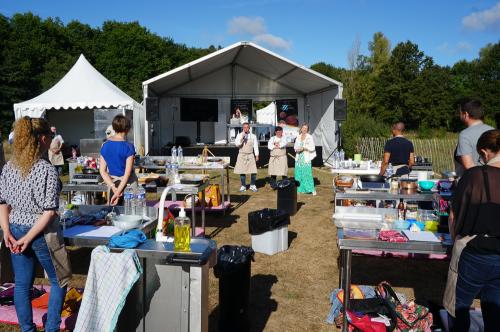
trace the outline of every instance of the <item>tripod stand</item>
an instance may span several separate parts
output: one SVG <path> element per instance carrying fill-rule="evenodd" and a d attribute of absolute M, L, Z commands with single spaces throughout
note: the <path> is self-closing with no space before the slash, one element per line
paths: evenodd
<path fill-rule="evenodd" d="M 341 148 L 342 150 L 342 145 L 341 126 L 342 122 L 339 121 L 338 124 L 338 130 L 335 131 L 335 136 L 338 136 L 337 145 L 337 146 L 330 154 L 327 158 L 323 160 L 323 163 L 332 166 L 330 167 L 335 167 L 329 162 L 328 162 L 332 155 L 336 152 L 340 152 Z"/>

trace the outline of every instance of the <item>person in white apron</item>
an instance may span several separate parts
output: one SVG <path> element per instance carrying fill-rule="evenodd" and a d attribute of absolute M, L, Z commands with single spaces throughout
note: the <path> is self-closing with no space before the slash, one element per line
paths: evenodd
<path fill-rule="evenodd" d="M 477 151 L 486 165 L 473 167 L 465 171 L 454 192 L 450 217 L 450 232 L 455 241 L 449 268 L 447 282 L 443 300 L 443 305 L 451 316 L 456 318 L 450 320 L 453 326 L 452 331 L 469 331 L 470 317 L 469 311 L 474 299 L 480 294 L 481 307 L 484 323 L 485 331 L 500 331 L 500 224 L 499 220 L 500 210 L 500 158 L 500 129 L 495 129 L 484 132 L 477 142 Z"/>
<path fill-rule="evenodd" d="M 279 126 L 275 128 L 275 136 L 271 137 L 268 143 L 268 148 L 270 151 L 270 156 L 268 168 L 268 173 L 271 177 L 270 185 L 274 190 L 276 187 L 276 182 L 277 176 L 281 176 L 283 179 L 287 178 L 288 172 L 288 163 L 286 151 L 286 141 L 283 135 L 283 128 Z"/>
<path fill-rule="evenodd" d="M 62 170 L 64 163 L 64 158 L 61 150 L 64 143 L 64 141 L 61 135 L 57 134 L 57 130 L 55 126 L 51 126 L 51 132 L 53 133 L 54 137 L 52 140 L 50 147 L 48 151 L 49 160 L 51 164 L 55 166 L 60 176 L 62 174 Z"/>
<path fill-rule="evenodd" d="M 238 134 L 235 140 L 235 144 L 239 149 L 237 160 L 234 170 L 234 173 L 240 175 L 241 183 L 240 192 L 246 191 L 246 175 L 251 174 L 250 190 L 257 192 L 257 188 L 255 184 L 257 171 L 256 163 L 259 159 L 258 141 L 256 136 L 250 132 L 250 127 L 248 123 L 244 123 L 242 132 Z"/>
<path fill-rule="evenodd" d="M 109 188 L 109 193 L 114 193 L 110 198 L 108 194 L 109 204 L 114 205 L 120 203 L 123 192 L 127 184 L 136 184 L 137 180 L 133 167 L 134 162 L 135 150 L 133 144 L 129 143 L 126 138 L 128 133 L 131 128 L 131 123 L 129 119 L 122 115 L 118 115 L 113 118 L 112 125 L 113 129 L 117 134 L 108 138 L 101 147 L 99 163 L 100 161 L 99 169 L 101 176 Z"/>

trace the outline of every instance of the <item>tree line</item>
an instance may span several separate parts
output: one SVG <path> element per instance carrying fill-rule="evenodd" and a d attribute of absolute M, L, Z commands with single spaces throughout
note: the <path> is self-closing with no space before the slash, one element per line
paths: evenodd
<path fill-rule="evenodd" d="M 201 48 L 194 48 L 175 42 L 170 38 L 158 36 L 136 22 L 127 22 L 105 21 L 100 28 L 74 21 L 65 24 L 58 18 L 43 19 L 31 13 L 15 14 L 10 17 L 0 15 L 0 124 L 4 137 L 9 133 L 13 118 L 13 104 L 22 101 L 30 99 L 45 91 L 59 81 L 74 64 L 82 52 L 95 68 L 126 93 L 138 101 L 142 101 L 142 82 L 157 75 L 215 51 L 217 47 Z"/>
<path fill-rule="evenodd" d="M 378 122 L 389 124 L 403 119 L 409 129 L 439 129 L 447 131 L 456 131 L 462 128 L 458 118 L 457 104 L 465 98 L 478 98 L 483 102 L 486 112 L 486 121 L 493 125 L 500 115 L 500 42 L 486 45 L 482 48 L 477 59 L 470 61 L 461 60 L 452 66 L 440 66 L 435 63 L 432 57 L 425 55 L 416 44 L 409 41 L 399 43 L 391 50 L 390 41 L 380 32 L 376 32 L 368 46 L 370 55 L 359 54 L 359 40 L 355 42 L 348 57 L 350 69 L 339 68 L 322 62 L 312 65 L 312 69 L 338 80 L 344 83 L 344 96 L 348 101 L 348 109 L 353 118 L 373 118 Z"/>
<path fill-rule="evenodd" d="M 362 136 L 379 136 L 387 134 L 387 125 L 398 120 L 404 120 L 410 129 L 428 130 L 457 131 L 462 127 L 458 120 L 456 104 L 462 97 L 473 97 L 481 99 L 485 106 L 488 122 L 494 123 L 494 119 L 500 115 L 500 43 L 485 45 L 478 58 L 471 61 L 461 61 L 452 66 L 439 66 L 410 41 L 402 42 L 391 48 L 390 41 L 380 32 L 376 32 L 369 44 L 369 55 L 359 54 L 359 41 L 355 42 L 348 56 L 350 68 L 340 68 L 323 62 L 315 64 L 310 68 L 342 82 L 344 86 L 343 96 L 348 100 L 349 119 L 344 125 L 346 139 Z M 136 22 L 106 21 L 98 28 L 74 20 L 65 24 L 57 18 L 42 19 L 31 13 L 8 16 L 0 15 L 0 110 L 0 123 L 4 135 L 8 134 L 13 118 L 13 104 L 37 96 L 60 80 L 76 61 L 81 53 L 105 76 L 126 93 L 138 101 L 142 100 L 141 83 L 145 80 L 215 51 L 221 47 L 195 48 L 174 42 L 171 38 L 158 36 Z"/>

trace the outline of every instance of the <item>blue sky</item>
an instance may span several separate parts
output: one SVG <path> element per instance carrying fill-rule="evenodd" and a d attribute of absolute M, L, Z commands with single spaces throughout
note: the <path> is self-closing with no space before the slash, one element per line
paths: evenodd
<path fill-rule="evenodd" d="M 348 1 L 326 0 L 211 0 L 190 1 L 168 0 L 88 0 L 82 1 L 60 0 L 0 0 L 0 13 L 7 16 L 20 12 L 30 11 L 42 17 L 58 17 L 66 23 L 74 19 L 98 28 L 105 20 L 136 21 L 158 35 L 172 38 L 175 42 L 184 43 L 189 46 L 204 47 L 211 45 L 227 46 L 241 40 L 252 41 L 294 61 L 307 66 L 322 61 L 341 67 L 348 67 L 348 53 L 359 40 L 361 54 L 368 54 L 367 45 L 375 32 L 382 31 L 394 46 L 401 41 L 409 40 L 417 44 L 425 54 L 434 58 L 435 62 L 441 65 L 451 65 L 462 59 L 470 60 L 478 57 L 478 51 L 488 43 L 500 42 L 500 1 L 476 0 L 356 0 Z"/>

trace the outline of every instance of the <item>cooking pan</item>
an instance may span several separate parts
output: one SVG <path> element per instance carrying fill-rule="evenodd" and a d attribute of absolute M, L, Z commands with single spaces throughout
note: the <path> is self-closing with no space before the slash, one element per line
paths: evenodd
<path fill-rule="evenodd" d="M 362 175 L 361 174 L 360 179 L 362 182 L 371 182 L 382 183 L 386 181 L 386 177 L 381 175 Z"/>
<path fill-rule="evenodd" d="M 417 188 L 417 182 L 413 180 L 400 180 L 400 188 L 403 189 L 412 190 L 416 190 Z"/>
<path fill-rule="evenodd" d="M 97 174 L 100 172 L 97 169 L 85 167 L 82 169 L 82 173 L 85 174 Z"/>

